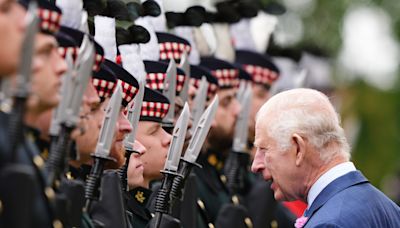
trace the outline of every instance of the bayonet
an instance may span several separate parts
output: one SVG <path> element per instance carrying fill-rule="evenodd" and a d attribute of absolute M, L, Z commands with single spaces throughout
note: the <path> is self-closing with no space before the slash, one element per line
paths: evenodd
<path fill-rule="evenodd" d="M 187 103 L 185 103 L 183 110 L 173 130 L 172 137 L 172 138 L 169 149 L 167 159 L 165 164 L 164 169 L 172 172 L 176 172 L 178 168 L 179 161 L 181 156 L 183 146 L 185 139 L 186 133 L 188 126 L 190 115 L 189 107 Z"/>
<path fill-rule="evenodd" d="M 190 80 L 190 74 L 191 76 L 190 67 L 188 52 L 184 51 L 180 62 L 180 66 L 183 70 L 184 72 L 186 77 L 185 78 L 184 84 L 179 96 L 181 99 L 183 103 L 188 101 L 188 95 Z"/>
<path fill-rule="evenodd" d="M 138 127 L 138 123 L 140 118 L 141 111 L 145 87 L 145 79 L 141 78 L 139 80 L 139 90 L 134 99 L 129 105 L 128 103 L 127 117 L 132 127 L 132 131 L 128 134 L 124 140 L 125 156 L 125 164 L 118 170 L 120 177 L 123 191 L 127 191 L 127 171 L 129 164 L 130 157 L 132 153 L 138 153 L 134 150 L 133 145 L 135 141 L 136 132 Z"/>
<path fill-rule="evenodd" d="M 227 179 L 226 185 L 229 190 L 231 194 L 235 194 L 244 188 L 245 184 L 245 180 L 248 167 L 249 159 L 249 154 L 246 150 L 247 148 L 249 116 L 251 107 L 252 89 L 250 84 L 248 84 L 242 95 L 241 99 L 241 103 L 242 109 L 240 113 L 236 122 L 233 143 L 233 147 L 232 151 L 228 156 L 225 163 L 224 170 L 225 175 Z"/>
<path fill-rule="evenodd" d="M 111 146 L 114 135 L 114 131 L 115 127 L 118 117 L 122 100 L 122 88 L 119 82 L 113 94 L 105 111 L 105 115 L 102 126 L 100 132 L 98 141 L 94 155 L 98 157 L 103 157 L 105 158 L 109 157 L 110 151 Z"/>
<path fill-rule="evenodd" d="M 160 188 L 156 198 L 155 217 L 155 227 L 157 228 L 160 226 L 163 215 L 170 212 L 172 202 L 169 200 L 175 198 L 175 195 L 178 194 L 177 189 L 173 187 L 174 178 L 180 175 L 177 172 L 177 171 L 181 155 L 187 129 L 190 116 L 189 105 L 185 103 L 183 110 L 173 130 L 172 140 L 169 149 L 167 159 L 165 165 L 164 170 L 160 171 L 163 173 L 164 177 L 161 188 Z"/>
<path fill-rule="evenodd" d="M 145 82 L 142 78 L 139 81 L 139 88 L 138 92 L 133 100 L 128 106 L 127 114 L 127 118 L 129 121 L 132 127 L 132 131 L 128 134 L 124 140 L 124 145 L 126 150 L 134 151 L 133 150 L 133 145 L 135 141 L 135 137 L 141 112 L 142 105 L 144 94 L 145 86 Z"/>
<path fill-rule="evenodd" d="M 94 63 L 95 59 L 95 50 L 94 45 L 89 39 L 86 35 L 84 38 L 79 52 L 78 59 L 81 60 L 76 62 L 77 74 L 74 78 L 73 82 L 73 86 L 74 90 L 71 97 L 67 107 L 65 111 L 61 116 L 61 122 L 62 122 L 68 125 L 75 126 L 79 120 L 79 112 L 83 97 L 83 94 L 90 80 L 92 72 L 92 67 Z"/>
<path fill-rule="evenodd" d="M 199 88 L 195 97 L 193 101 L 192 115 L 193 123 L 192 121 L 192 126 L 197 126 L 198 123 L 204 111 L 206 103 L 208 88 L 208 84 L 207 80 L 205 76 L 203 76 L 200 83 Z"/>
<path fill-rule="evenodd" d="M 74 67 L 72 57 L 70 53 L 67 53 L 66 56 L 67 69 L 66 73 L 62 76 L 62 82 L 60 90 L 61 99 L 59 105 L 54 110 L 52 114 L 52 118 L 50 127 L 49 132 L 50 137 L 55 137 L 59 134 L 61 126 L 61 113 L 65 113 L 67 105 L 68 102 L 71 96 L 70 95 L 73 91 L 73 69 Z"/>
<path fill-rule="evenodd" d="M 163 95 L 167 97 L 170 102 L 170 106 L 167 114 L 163 119 L 163 126 L 168 127 L 172 127 L 174 123 L 175 105 L 176 88 L 177 74 L 176 64 L 174 60 L 172 58 L 167 69 L 166 75 L 163 86 L 164 86 L 163 91 Z"/>
<path fill-rule="evenodd" d="M 113 161 L 114 159 L 109 156 L 112 143 L 114 136 L 116 123 L 118 119 L 119 114 L 122 100 L 122 88 L 119 82 L 110 100 L 105 112 L 106 112 L 100 132 L 98 141 L 95 152 L 92 156 L 94 159 L 94 163 L 91 170 L 86 182 L 85 193 L 86 203 L 85 207 L 86 211 L 89 211 L 93 200 L 98 200 L 99 196 L 99 191 L 98 191 L 102 174 L 104 169 L 104 164 L 108 161 Z"/>
<path fill-rule="evenodd" d="M 10 117 L 9 128 L 8 130 L 11 148 L 11 162 L 15 161 L 16 157 L 16 150 L 20 140 L 21 140 L 23 133 L 23 118 L 25 110 L 26 101 L 29 95 L 30 91 L 30 79 L 32 72 L 32 60 L 34 53 L 34 47 L 35 35 L 37 34 L 39 26 L 39 20 L 37 16 L 37 3 L 31 0 L 25 19 L 27 26 L 25 36 L 22 44 L 21 53 L 21 59 L 18 71 L 16 78 L 16 87 L 13 93 L 13 104 Z"/>
<path fill-rule="evenodd" d="M 241 80 L 239 86 L 238 90 L 237 91 L 236 97 L 240 104 L 242 101 L 242 100 L 244 93 L 246 89 L 246 84 L 248 83 L 244 80 Z"/>
<path fill-rule="evenodd" d="M 178 171 L 179 175 L 177 175 L 173 180 L 173 182 L 170 196 L 171 200 L 171 204 L 181 197 L 182 190 L 184 187 L 185 181 L 189 175 L 193 166 L 200 166 L 196 162 L 198 156 L 203 145 L 212 123 L 214 120 L 215 114 L 218 107 L 218 96 L 216 96 L 213 101 L 200 118 L 199 123 L 195 126 L 195 130 L 188 147 L 185 152 L 184 156 L 181 160 L 179 164 Z"/>
<path fill-rule="evenodd" d="M 78 58 L 81 62 L 75 62 L 73 73 L 76 68 L 77 75 L 73 75 L 70 82 L 72 85 L 67 86 L 67 90 L 66 92 L 71 93 L 67 100 L 61 105 L 62 110 L 56 114 L 60 116 L 60 123 L 61 127 L 57 136 L 56 142 L 51 144 L 49 158 L 46 164 L 46 168 L 48 172 L 48 177 L 47 184 L 50 186 L 54 186 L 56 182 L 55 181 L 59 179 L 67 164 L 68 156 L 71 140 L 70 135 L 72 131 L 76 126 L 79 120 L 79 112 L 83 97 L 83 94 L 89 81 L 92 71 L 92 67 L 94 63 L 94 45 L 85 35 L 79 53 Z M 71 88 L 71 91 L 68 90 Z"/>
<path fill-rule="evenodd" d="M 183 160 L 192 164 L 194 164 L 198 156 L 203 145 L 210 128 L 213 121 L 214 121 L 214 117 L 217 110 L 219 101 L 218 96 L 216 96 L 212 102 L 203 114 L 200 119 L 197 126 L 195 126 L 194 134 L 193 135 L 189 143 L 189 145 L 185 152 L 183 159 Z"/>
<path fill-rule="evenodd" d="M 252 93 L 252 89 L 250 85 L 248 85 L 244 91 L 241 98 L 241 111 L 238 116 L 235 127 L 235 130 L 233 142 L 233 151 L 236 152 L 244 152 L 247 146 L 248 129 L 249 117 L 251 106 Z"/>
<path fill-rule="evenodd" d="M 306 79 L 307 79 L 308 73 L 307 69 L 302 69 L 296 76 L 294 80 L 294 88 L 300 88 L 304 87 Z"/>

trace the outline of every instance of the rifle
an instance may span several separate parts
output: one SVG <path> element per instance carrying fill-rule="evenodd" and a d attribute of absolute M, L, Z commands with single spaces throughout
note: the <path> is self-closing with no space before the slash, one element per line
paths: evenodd
<path fill-rule="evenodd" d="M 134 150 L 133 145 L 135 141 L 135 137 L 141 112 L 143 98 L 144 96 L 145 82 L 142 78 L 139 82 L 139 90 L 133 101 L 128 106 L 128 112 L 127 117 L 132 127 L 132 131 L 128 134 L 124 140 L 125 153 L 126 161 L 123 167 L 119 168 L 119 175 L 121 179 L 122 189 L 124 192 L 128 191 L 127 176 L 127 172 L 129 165 L 129 160 L 132 153 L 138 153 Z"/>
<path fill-rule="evenodd" d="M 46 169 L 48 173 L 47 185 L 56 187 L 62 173 L 64 172 L 68 158 L 68 149 L 71 143 L 70 134 L 76 126 L 79 120 L 79 112 L 83 97 L 83 94 L 89 82 L 94 62 L 94 45 L 86 35 L 83 40 L 73 72 L 76 70 L 77 74 L 71 77 L 71 96 L 67 96 L 61 103 L 56 115 L 59 115 L 59 124 L 60 126 L 58 134 L 52 142 L 50 148 L 50 153 L 49 158 L 46 164 Z"/>
<path fill-rule="evenodd" d="M 86 201 L 85 206 L 85 210 L 89 211 L 93 200 L 98 200 L 99 196 L 99 191 L 98 191 L 102 174 L 104 170 L 104 166 L 107 161 L 112 161 L 116 160 L 109 156 L 110 154 L 110 150 L 114 136 L 115 131 L 114 131 L 120 110 L 121 103 L 122 99 L 122 87 L 119 82 L 114 92 L 106 109 L 106 114 L 104 118 L 95 152 L 92 156 L 94 159 L 94 163 L 92 167 L 89 175 L 86 182 L 85 191 L 85 195 Z"/>
<path fill-rule="evenodd" d="M 164 176 L 161 187 L 158 192 L 156 199 L 154 223 L 154 228 L 159 228 L 162 222 L 163 214 L 169 214 L 170 204 L 170 193 L 173 194 L 171 188 L 175 177 L 178 176 L 177 169 L 178 171 L 179 160 L 181 156 L 184 141 L 188 125 L 190 114 L 189 108 L 187 103 L 185 103 L 183 110 L 173 130 L 172 139 L 169 149 L 167 159 L 165 163 L 164 170 L 161 171 Z"/>
<path fill-rule="evenodd" d="M 36 14 L 37 10 L 37 3 L 33 0 L 29 5 L 28 11 L 26 16 L 27 26 L 25 35 L 21 50 L 21 60 L 20 64 L 16 78 L 16 87 L 12 94 L 13 102 L 12 109 L 10 114 L 9 127 L 8 131 L 11 148 L 11 162 L 15 162 L 17 153 L 17 148 L 20 142 L 23 137 L 23 129 L 24 117 L 26 106 L 26 102 L 30 93 L 30 79 L 32 72 L 32 63 L 34 48 L 35 35 L 37 34 L 39 27 L 39 19 Z"/>
<path fill-rule="evenodd" d="M 245 176 L 248 167 L 249 159 L 249 155 L 246 151 L 247 146 L 248 130 L 248 126 L 252 94 L 252 90 L 250 85 L 247 85 L 245 89 L 238 93 L 238 99 L 242 106 L 242 110 L 239 115 L 235 127 L 235 131 L 233 143 L 233 149 L 231 153 L 229 153 L 224 169 L 227 179 L 227 186 L 232 195 L 234 195 L 245 188 Z"/>
<path fill-rule="evenodd" d="M 194 166 L 201 167 L 200 165 L 196 163 L 197 158 L 200 152 L 210 128 L 216 112 L 218 106 L 219 100 L 217 95 L 210 105 L 205 111 L 202 115 L 194 131 L 193 135 L 185 152 L 184 156 L 180 160 L 178 170 L 178 174 L 174 180 L 172 186 L 172 191 L 171 197 L 172 201 L 178 200 L 181 196 L 182 189 L 184 188 L 185 182 L 191 171 Z"/>

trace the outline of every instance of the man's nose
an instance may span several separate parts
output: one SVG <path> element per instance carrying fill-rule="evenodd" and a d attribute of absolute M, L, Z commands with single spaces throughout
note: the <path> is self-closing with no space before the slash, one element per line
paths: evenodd
<path fill-rule="evenodd" d="M 125 133 L 123 134 L 128 134 L 132 131 L 132 127 L 129 121 L 125 115 L 124 115 L 123 111 L 120 111 L 119 117 L 118 119 L 118 123 L 119 131 Z"/>
<path fill-rule="evenodd" d="M 257 151 L 255 155 L 254 159 L 252 163 L 251 170 L 254 173 L 258 173 L 262 172 L 265 168 L 264 159 L 261 153 L 260 153 L 257 148 Z"/>

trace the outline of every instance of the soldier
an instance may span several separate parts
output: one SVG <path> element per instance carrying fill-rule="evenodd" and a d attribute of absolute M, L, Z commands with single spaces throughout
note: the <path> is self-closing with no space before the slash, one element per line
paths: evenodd
<path fill-rule="evenodd" d="M 128 182 L 130 190 L 127 195 L 127 210 L 132 213 L 133 217 L 132 223 L 134 227 L 144 227 L 147 225 L 151 218 L 150 212 L 146 207 L 151 193 L 150 186 L 151 181 L 162 179 L 162 175 L 160 172 L 164 166 L 171 137 L 161 126 L 161 121 L 168 111 L 170 103 L 166 97 L 156 91 L 146 88 L 145 91 L 141 113 L 136 139 L 141 142 L 146 149 L 143 153 L 134 156 L 139 156 L 143 167 L 143 181 L 140 183 L 136 183 Z M 135 179 L 132 176 L 133 173 L 128 171 L 128 180 Z"/>
<path fill-rule="evenodd" d="M 255 116 L 262 104 L 263 104 L 270 98 L 270 89 L 273 84 L 279 77 L 280 70 L 269 57 L 252 51 L 242 50 L 236 50 L 236 63 L 251 76 L 251 84 L 253 92 L 251 108 L 249 118 L 248 140 L 251 152 L 250 156 L 252 161 L 255 150 L 251 144 L 254 140 L 255 120 Z M 254 175 L 247 170 L 247 177 L 249 182 L 243 194 L 245 200 L 244 204 L 248 210 L 253 222 L 254 227 L 262 227 L 269 226 L 273 227 L 280 226 L 286 227 L 294 223 L 295 216 L 280 203 L 276 202 L 273 197 L 269 184 L 262 181 L 259 176 Z"/>
<path fill-rule="evenodd" d="M 165 89 L 164 86 L 164 82 L 168 74 L 167 70 L 169 66 L 166 63 L 162 62 L 145 60 L 144 63 L 145 69 L 147 73 L 146 78 L 146 86 L 154 90 L 156 90 L 162 93 Z M 174 105 L 174 121 L 175 123 L 183 106 L 183 100 L 179 96 L 184 86 L 185 80 L 188 80 L 183 70 L 179 68 L 178 69 L 175 64 L 172 67 L 176 68 L 176 74 L 172 77 L 176 79 L 176 83 Z"/>
<path fill-rule="evenodd" d="M 215 222 L 221 206 L 230 202 L 230 196 L 223 182 L 224 177 L 220 178 L 224 158 L 231 147 L 235 122 L 241 107 L 236 98 L 236 88 L 239 83 L 239 72 L 234 66 L 222 60 L 211 58 L 202 58 L 201 65 L 207 67 L 218 80 L 219 88 L 217 93 L 220 100 L 215 119 L 215 126 L 211 129 L 206 142 L 206 149 L 199 157 L 198 162 L 204 167 L 201 169 L 195 169 L 195 173 L 199 176 L 198 188 L 202 206 L 208 213 L 211 224 Z"/>
<path fill-rule="evenodd" d="M 57 42 L 54 36 L 59 27 L 59 21 L 61 17 L 61 11 L 53 4 L 43 1 L 38 1 L 39 6 L 38 11 L 40 31 L 35 37 L 34 54 L 32 61 L 31 93 L 26 102 L 26 111 L 24 114 L 24 125 L 25 137 L 20 140 L 22 146 L 17 151 L 17 163 L 24 164 L 33 167 L 36 185 L 33 186 L 33 213 L 29 222 L 30 226 L 35 227 L 51 227 L 49 226 L 60 224 L 60 221 L 55 220 L 52 204 L 54 199 L 54 194 L 53 190 L 45 185 L 44 162 L 40 157 L 38 148 L 34 144 L 34 140 L 36 132 L 36 122 L 39 116 L 45 111 L 55 107 L 58 103 L 60 98 L 58 92 L 60 85 L 60 77 L 66 70 L 66 64 L 57 51 Z M 22 4 L 27 7 L 27 0 Z"/>

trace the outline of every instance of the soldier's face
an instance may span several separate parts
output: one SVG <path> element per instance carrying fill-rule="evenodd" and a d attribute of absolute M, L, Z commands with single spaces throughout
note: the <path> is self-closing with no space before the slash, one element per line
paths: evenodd
<path fill-rule="evenodd" d="M 140 186 L 143 187 L 147 187 L 145 186 L 144 185 L 144 179 L 143 175 L 144 169 L 143 163 L 141 157 L 143 155 L 147 152 L 146 148 L 139 141 L 135 140 L 135 142 L 133 146 L 133 149 L 139 153 L 134 153 L 130 156 L 128 169 L 127 173 L 128 179 L 128 183 L 129 189 L 132 189 Z"/>
<path fill-rule="evenodd" d="M 22 6 L 14 0 L 0 0 L 0 44 L 1 48 L 0 57 L 0 77 L 8 76 L 16 72 L 20 59 L 21 47 L 24 35 L 25 29 L 25 22 L 24 24 L 25 13 L 26 13 Z"/>
<path fill-rule="evenodd" d="M 67 69 L 66 63 L 59 53 L 57 49 L 58 44 L 54 36 L 39 33 L 36 36 L 35 41 L 33 65 L 33 74 L 31 84 L 31 95 L 30 99 L 36 102 L 35 108 L 40 111 L 52 108 L 58 105 L 60 98 L 59 92 L 61 84 L 61 77 Z"/>
<path fill-rule="evenodd" d="M 138 127 L 137 136 L 137 140 L 139 141 L 146 147 L 147 151 L 143 156 L 141 156 L 143 162 L 144 168 L 144 178 L 148 181 L 159 179 L 162 177 L 160 172 L 164 167 L 167 155 L 168 149 L 171 139 L 171 135 L 164 130 L 162 128 L 160 123 L 148 121 L 140 121 Z"/>
<path fill-rule="evenodd" d="M 268 100 L 269 96 L 269 92 L 264 86 L 257 84 L 253 84 L 252 88 L 253 92 L 252 103 L 249 118 L 250 118 L 249 123 L 249 133 L 248 137 L 249 137 L 248 141 L 252 142 L 254 141 L 255 131 L 255 118 L 257 113 L 263 104 Z"/>
<path fill-rule="evenodd" d="M 225 89 L 218 91 L 219 101 L 219 105 L 215 117 L 215 125 L 211 129 L 208 137 L 208 141 L 211 147 L 218 150 L 224 150 L 229 149 L 232 145 L 234 130 L 237 117 L 241 109 L 240 105 L 236 98 L 236 89 Z"/>
<path fill-rule="evenodd" d="M 104 110 L 107 104 L 109 99 L 107 99 L 102 103 L 100 103 L 100 100 L 92 84 L 90 82 L 85 91 L 81 110 L 80 117 L 79 130 L 83 129 L 80 134 L 76 138 L 76 143 L 80 158 L 80 163 L 87 163 L 91 161 L 90 154 L 95 151 L 99 135 L 100 130 L 105 113 Z"/>
<path fill-rule="evenodd" d="M 121 107 L 116 125 L 114 139 L 112 144 L 110 156 L 117 160 L 114 162 L 109 164 L 109 168 L 117 169 L 123 166 L 125 162 L 125 151 L 123 141 L 125 139 L 126 135 L 130 133 L 132 130 L 132 126 L 131 126 L 129 121 L 126 117 L 124 113 L 124 107 Z"/>

